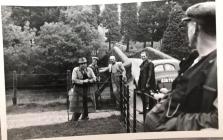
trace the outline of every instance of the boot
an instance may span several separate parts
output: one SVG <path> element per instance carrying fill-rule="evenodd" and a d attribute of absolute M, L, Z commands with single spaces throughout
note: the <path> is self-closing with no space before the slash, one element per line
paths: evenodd
<path fill-rule="evenodd" d="M 74 121 L 78 121 L 79 117 L 80 117 L 81 113 L 73 113 L 71 120 L 73 122 Z"/>

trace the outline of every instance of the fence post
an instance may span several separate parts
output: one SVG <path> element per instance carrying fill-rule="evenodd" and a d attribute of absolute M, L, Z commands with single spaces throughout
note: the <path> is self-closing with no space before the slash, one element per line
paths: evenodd
<path fill-rule="evenodd" d="M 17 78 L 16 71 L 13 71 L 13 98 L 12 99 L 13 105 L 17 105 Z"/>
<path fill-rule="evenodd" d="M 67 108 L 68 120 L 69 122 L 69 103 L 70 105 L 69 100 L 69 91 L 71 88 L 72 83 L 71 78 L 71 74 L 70 70 L 67 70 Z"/>
<path fill-rule="evenodd" d="M 136 94 L 135 90 L 137 89 L 134 89 L 133 98 L 133 133 L 137 132 L 136 131 Z"/>
<path fill-rule="evenodd" d="M 143 104 L 143 123 L 145 126 L 145 119 L 146 115 L 145 117 L 146 113 L 146 104 L 145 99 L 146 101 L 146 96 L 144 92 L 142 92 L 142 98 L 143 102 L 142 100 Z"/>
<path fill-rule="evenodd" d="M 130 96 L 129 91 L 129 86 L 127 86 L 127 87 L 126 91 L 127 89 L 126 94 L 127 92 L 126 96 L 127 100 L 126 98 L 127 102 L 127 133 L 130 133 L 130 118 L 129 105 L 129 100 Z"/>
<path fill-rule="evenodd" d="M 123 94 L 123 88 L 122 79 L 122 75 L 120 75 L 119 79 L 120 77 L 120 88 L 119 86 L 120 90 L 120 94 L 119 92 L 120 96 L 120 100 L 119 98 L 120 104 L 119 102 L 121 115 L 121 121 L 123 118 L 123 97 L 124 99 Z"/>
<path fill-rule="evenodd" d="M 112 99 L 112 103 L 113 101 L 115 105 L 116 103 L 116 102 L 114 98 L 115 98 L 113 93 L 112 80 L 112 74 L 113 73 L 109 72 L 109 80 L 110 94 L 110 98 Z"/>

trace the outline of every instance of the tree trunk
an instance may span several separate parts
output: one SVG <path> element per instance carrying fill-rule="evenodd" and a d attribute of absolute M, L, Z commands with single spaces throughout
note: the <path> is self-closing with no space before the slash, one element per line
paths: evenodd
<path fill-rule="evenodd" d="M 151 40 L 151 46 L 153 49 L 153 40 Z"/>
<path fill-rule="evenodd" d="M 127 39 L 127 43 L 126 52 L 129 52 L 129 39 Z"/>
<path fill-rule="evenodd" d="M 143 47 L 146 48 L 146 42 L 145 40 Z"/>
<path fill-rule="evenodd" d="M 111 49 L 111 41 L 109 39 L 109 52 Z"/>

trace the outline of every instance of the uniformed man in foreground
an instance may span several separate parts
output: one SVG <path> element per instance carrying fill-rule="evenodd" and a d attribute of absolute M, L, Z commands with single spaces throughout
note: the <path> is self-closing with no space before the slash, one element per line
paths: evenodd
<path fill-rule="evenodd" d="M 78 120 L 82 113 L 82 120 L 88 120 L 89 118 L 88 114 L 89 112 L 89 106 L 88 102 L 90 102 L 90 98 L 92 102 L 96 102 L 94 100 L 94 96 L 92 92 L 90 92 L 90 85 L 96 81 L 96 79 L 95 75 L 93 71 L 90 67 L 87 67 L 87 60 L 85 57 L 81 57 L 78 61 L 79 66 L 74 68 L 72 74 L 72 78 L 73 90 L 69 96 L 70 96 L 70 112 L 74 112 L 73 113 L 71 121 L 78 121 Z M 95 110 L 95 103 L 93 103 L 94 107 Z"/>
<path fill-rule="evenodd" d="M 216 55 L 216 25 L 215 6 L 215 2 L 206 2 L 202 3 L 199 3 L 188 8 L 186 12 L 187 17 L 182 20 L 187 23 L 188 31 L 188 37 L 190 46 L 195 45 L 199 55 L 194 61 L 194 63 L 181 75 L 180 80 L 176 83 L 176 87 L 169 93 L 169 97 L 161 103 L 156 105 L 146 116 L 145 127 L 146 131 L 176 131 L 200 130 L 210 128 L 218 129 L 218 124 L 217 89 L 217 78 Z"/>

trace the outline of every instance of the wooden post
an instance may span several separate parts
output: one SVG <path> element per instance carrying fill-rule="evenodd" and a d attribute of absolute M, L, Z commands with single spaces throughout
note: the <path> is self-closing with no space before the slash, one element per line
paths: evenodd
<path fill-rule="evenodd" d="M 67 108 L 68 120 L 69 122 L 69 104 L 70 106 L 69 97 L 69 90 L 71 89 L 72 83 L 71 78 L 71 74 L 70 70 L 67 70 Z"/>
<path fill-rule="evenodd" d="M 112 79 L 112 74 L 113 73 L 109 72 L 109 81 L 110 93 L 110 97 L 114 103 L 115 104 L 116 104 L 115 100 L 114 97 L 115 99 L 113 92 Z"/>
<path fill-rule="evenodd" d="M 144 92 L 142 92 L 142 98 L 143 102 L 142 100 L 143 104 L 143 123 L 145 123 L 145 119 L 146 111 L 146 101 L 145 103 L 146 96 Z"/>
<path fill-rule="evenodd" d="M 137 132 L 136 131 L 136 94 L 135 90 L 136 90 L 135 88 L 133 95 L 133 133 Z"/>
<path fill-rule="evenodd" d="M 126 87 L 126 91 L 127 95 L 126 93 L 127 107 L 127 133 L 130 133 L 130 118 L 129 105 L 129 97 L 130 99 L 129 90 L 129 86 Z"/>
<path fill-rule="evenodd" d="M 17 78 L 16 71 L 13 71 L 13 98 L 12 99 L 13 105 L 17 105 Z"/>
<path fill-rule="evenodd" d="M 123 97 L 124 99 L 123 94 L 123 88 L 122 79 L 122 75 L 120 75 L 119 79 L 120 77 L 120 88 L 119 86 L 120 90 L 120 94 L 119 92 L 120 96 L 120 100 L 119 98 L 120 103 L 119 101 L 121 115 L 121 119 L 123 119 Z"/>
<path fill-rule="evenodd" d="M 127 122 L 126 115 L 127 117 L 126 112 L 126 88 L 127 87 L 123 86 L 123 92 L 122 99 L 122 103 L 123 117 L 124 123 L 126 126 Z"/>

